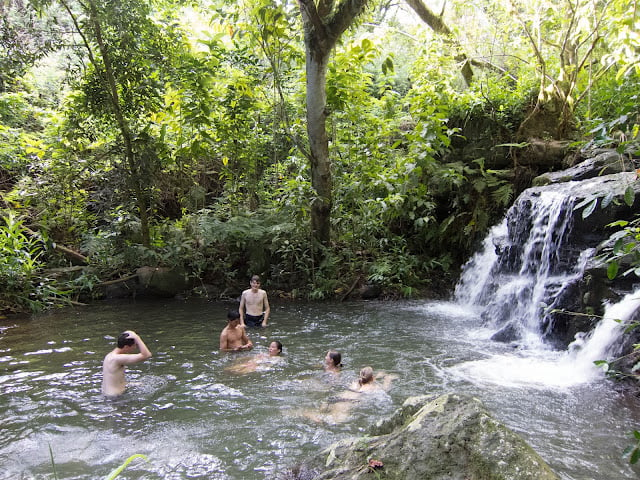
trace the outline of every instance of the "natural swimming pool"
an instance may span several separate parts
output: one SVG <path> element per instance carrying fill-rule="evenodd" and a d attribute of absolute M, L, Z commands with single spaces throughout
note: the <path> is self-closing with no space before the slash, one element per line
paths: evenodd
<path fill-rule="evenodd" d="M 50 447 L 59 479 L 101 479 L 133 453 L 146 454 L 148 461 L 134 460 L 119 479 L 268 479 L 344 436 L 364 434 L 376 419 L 389 414 L 410 395 L 451 391 L 470 393 L 482 399 L 494 416 L 523 436 L 564 479 L 635 479 L 640 471 L 622 458 L 622 451 L 631 441 L 628 434 L 640 424 L 640 403 L 636 397 L 617 393 L 605 378 L 574 386 L 501 384 L 498 370 L 493 371 L 491 381 L 461 376 L 455 366 L 479 359 L 510 358 L 512 348 L 478 334 L 479 319 L 454 304 L 426 301 L 319 303 L 281 303 L 272 298 L 271 326 L 248 332 L 256 347 L 249 354 L 219 354 L 218 341 L 229 304 L 200 300 L 140 301 L 67 309 L 23 319 L 0 319 L 0 479 L 53 478 Z M 300 414 L 301 410 L 314 409 L 343 390 L 365 364 L 397 375 L 388 396 L 354 406 L 347 422 L 334 424 L 318 423 Z M 101 360 L 114 346 L 114 337 L 126 328 L 137 331 L 154 354 L 150 361 L 128 368 L 129 391 L 115 401 L 100 396 Z M 284 343 L 284 361 L 272 368 L 240 375 L 225 369 L 241 356 L 265 352 L 271 339 Z M 329 347 L 342 351 L 344 367 L 340 380 L 325 377 L 320 365 Z"/>

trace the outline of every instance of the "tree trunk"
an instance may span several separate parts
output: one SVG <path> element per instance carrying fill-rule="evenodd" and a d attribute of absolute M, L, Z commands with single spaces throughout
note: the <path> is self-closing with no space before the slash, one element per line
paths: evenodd
<path fill-rule="evenodd" d="M 316 195 L 311 204 L 311 225 L 315 241 L 322 246 L 328 246 L 331 238 L 332 178 L 326 123 L 328 114 L 326 103 L 326 75 L 331 51 L 340 37 L 364 9 L 368 0 L 347 0 L 337 3 L 332 0 L 318 0 L 317 6 L 315 0 L 298 0 L 305 31 L 306 71 L 307 132 L 309 137 L 311 173 L 311 180 Z"/>
<path fill-rule="evenodd" d="M 307 105 L 307 129 L 310 147 L 311 179 L 316 196 L 311 203 L 311 221 L 312 231 L 315 239 L 320 245 L 327 246 L 330 241 L 330 222 L 332 203 L 332 177 L 326 126 L 327 113 L 326 106 L 326 80 L 327 64 L 329 55 L 325 52 L 316 52 L 315 56 L 308 49 L 306 63 L 307 91 L 306 95 Z"/>
<path fill-rule="evenodd" d="M 426 6 L 422 0 L 405 0 L 406 3 L 417 13 L 421 20 L 429 26 L 435 33 L 446 37 L 449 44 L 456 50 L 462 49 L 459 43 L 454 39 L 451 31 L 447 25 L 443 21 L 442 15 L 437 15 Z M 473 79 L 473 70 L 470 62 L 465 53 L 457 53 L 454 58 L 462 64 L 461 70 L 461 74 L 467 86 L 470 85 Z"/>

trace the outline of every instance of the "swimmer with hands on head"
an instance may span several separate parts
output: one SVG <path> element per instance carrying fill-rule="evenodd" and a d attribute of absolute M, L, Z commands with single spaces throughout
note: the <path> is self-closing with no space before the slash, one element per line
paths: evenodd
<path fill-rule="evenodd" d="M 340 423 L 348 420 L 351 409 L 363 400 L 367 398 L 375 398 L 375 395 L 366 395 L 380 392 L 385 395 L 390 386 L 391 381 L 397 377 L 383 372 L 379 372 L 374 375 L 373 369 L 368 365 L 360 370 L 359 377 L 348 389 L 329 401 L 324 403 L 317 409 L 311 409 L 303 411 L 302 415 L 318 423 L 322 422 L 332 424 Z M 382 384 L 378 383 L 375 379 L 382 379 Z"/>
<path fill-rule="evenodd" d="M 107 396 L 117 396 L 123 394 L 126 386 L 125 377 L 125 366 L 141 362 L 149 358 L 153 355 L 139 336 L 135 332 L 128 330 L 119 335 L 116 348 L 106 355 L 103 361 L 103 370 L 102 393 Z"/>
<path fill-rule="evenodd" d="M 362 393 L 368 393 L 380 391 L 386 391 L 389 389 L 391 381 L 397 377 L 394 375 L 387 374 L 384 372 L 378 372 L 374 375 L 372 367 L 366 366 L 360 370 L 358 380 L 351 385 L 349 392 Z M 377 379 L 381 379 L 383 383 L 381 384 L 376 381 Z"/>

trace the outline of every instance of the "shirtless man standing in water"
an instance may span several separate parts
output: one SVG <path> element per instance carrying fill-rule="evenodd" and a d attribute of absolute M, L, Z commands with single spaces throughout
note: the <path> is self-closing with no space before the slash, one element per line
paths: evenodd
<path fill-rule="evenodd" d="M 250 288 L 244 291 L 241 296 L 239 311 L 240 311 L 240 324 L 243 326 L 257 327 L 258 326 L 266 327 L 270 313 L 270 307 L 266 291 L 260 288 L 260 276 L 254 275 L 251 279 L 250 284 Z"/>
<path fill-rule="evenodd" d="M 107 396 L 118 396 L 125 392 L 125 366 L 137 363 L 150 358 L 152 354 L 140 337 L 134 331 L 125 331 L 117 338 L 117 347 L 105 356 L 103 363 L 103 370 L 102 393 Z M 137 348 L 138 353 L 134 353 Z"/>

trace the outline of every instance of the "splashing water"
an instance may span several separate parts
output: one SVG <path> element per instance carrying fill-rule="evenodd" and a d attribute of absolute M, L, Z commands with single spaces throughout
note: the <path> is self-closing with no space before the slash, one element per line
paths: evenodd
<path fill-rule="evenodd" d="M 553 325 L 553 310 L 563 308 L 563 296 L 575 282 L 581 279 L 588 261 L 593 257 L 595 249 L 572 234 L 572 217 L 578 191 L 584 186 L 575 182 L 529 189 L 520 196 L 501 223 L 490 231 L 480 250 L 465 266 L 455 292 L 455 301 L 461 306 L 481 316 L 485 339 L 503 333 L 506 351 L 486 358 L 463 363 L 453 367 L 454 373 L 473 382 L 486 382 L 506 386 L 566 387 L 587 383 L 602 377 L 602 372 L 594 365 L 594 361 L 608 359 L 611 349 L 622 333 L 622 325 L 640 306 L 640 291 L 628 295 L 619 303 L 607 306 L 604 317 L 592 332 L 579 335 L 566 351 L 554 351 L 545 342 L 545 330 Z M 601 189 L 600 178 L 591 182 L 589 188 Z"/>

